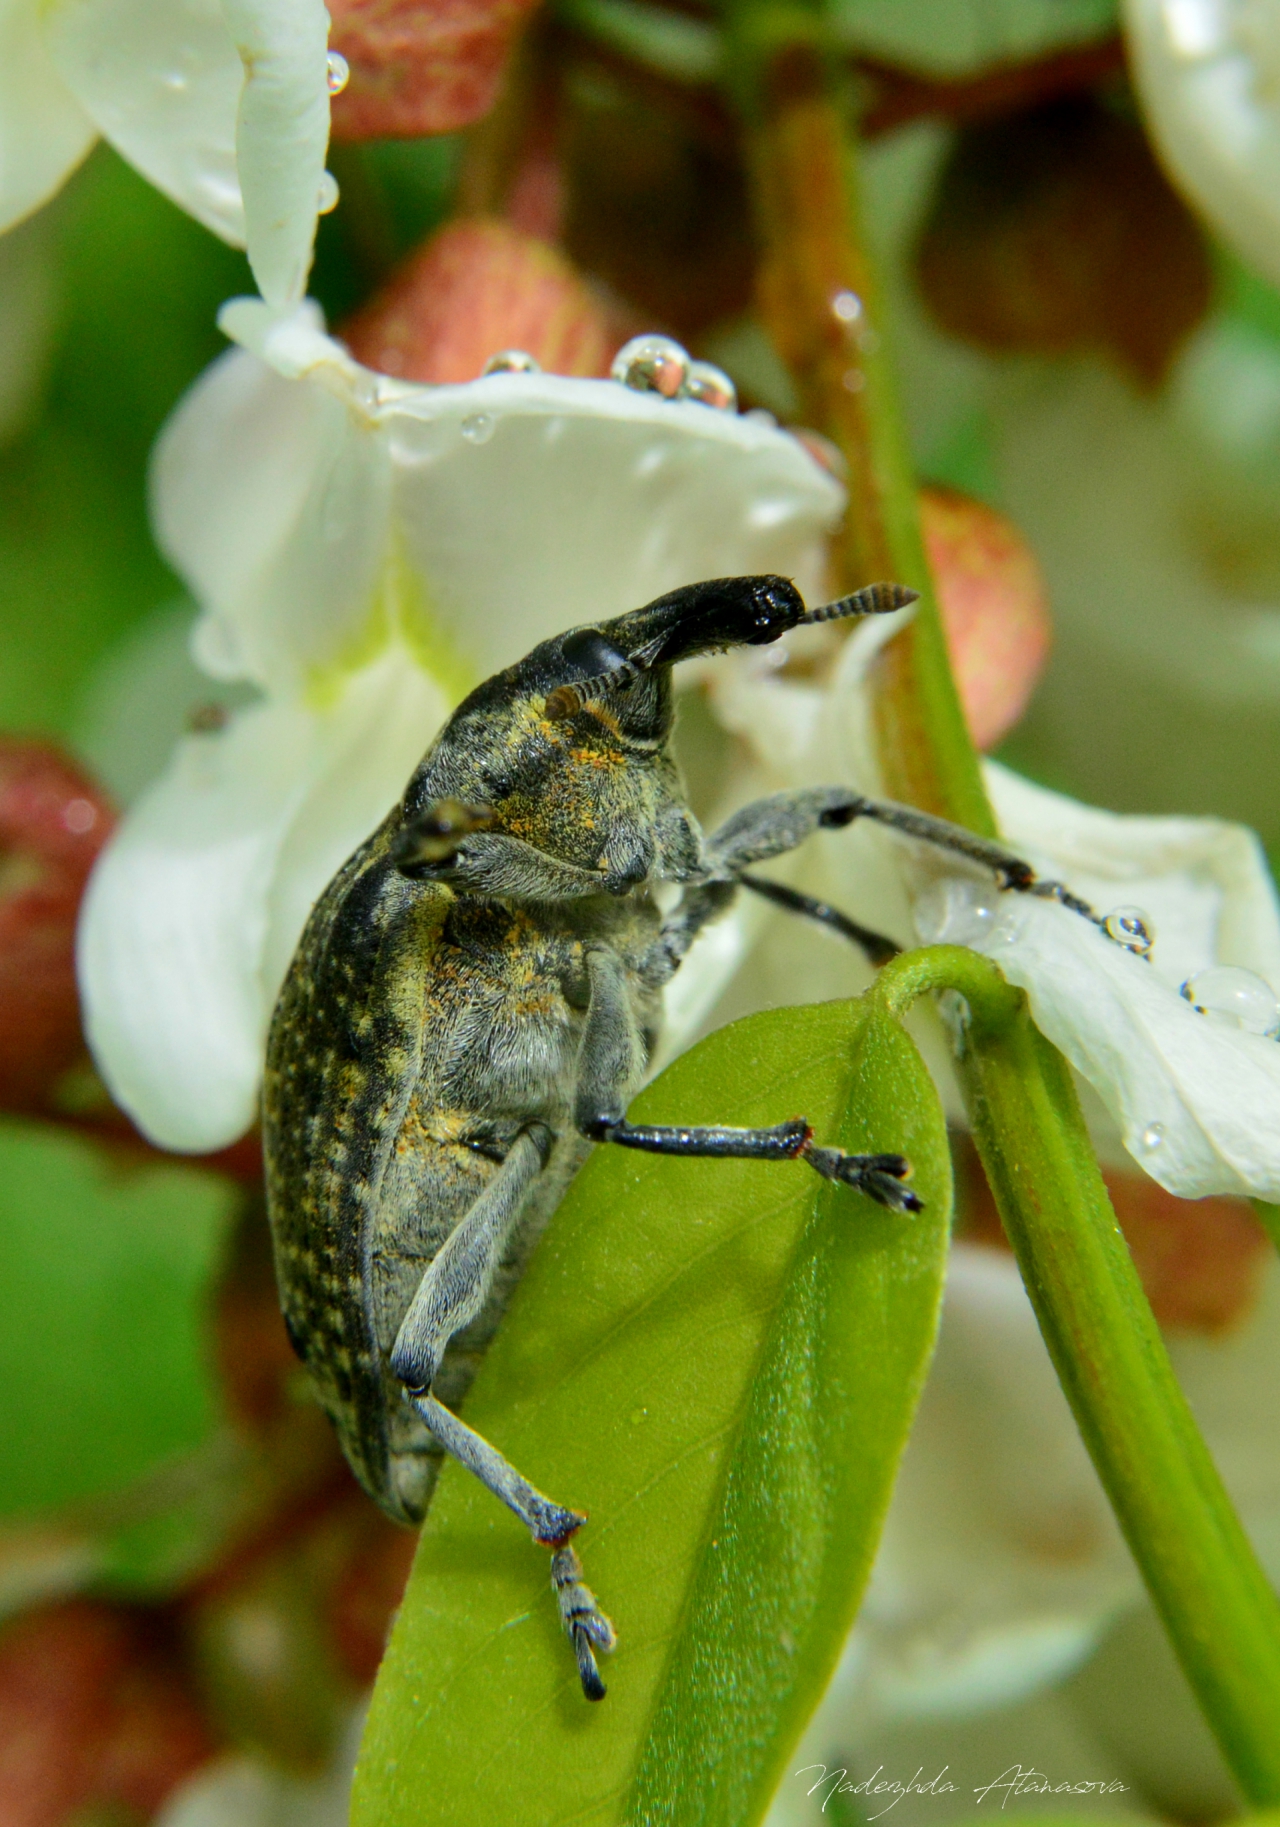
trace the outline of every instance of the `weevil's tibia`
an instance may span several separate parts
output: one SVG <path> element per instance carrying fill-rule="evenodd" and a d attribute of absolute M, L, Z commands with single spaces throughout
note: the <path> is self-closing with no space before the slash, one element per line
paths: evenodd
<path fill-rule="evenodd" d="M 490 1444 L 430 1395 L 405 1391 L 408 1400 L 446 1451 L 467 1468 L 528 1527 L 536 1543 L 553 1548 L 560 1548 L 587 1520 L 585 1516 L 558 1505 L 536 1489 Z"/>
<path fill-rule="evenodd" d="M 562 1624 L 574 1647 L 583 1693 L 588 1700 L 598 1701 L 604 1698 L 607 1690 L 601 1678 L 594 1652 L 610 1653 L 616 1645 L 616 1634 L 610 1620 L 600 1609 L 594 1595 L 582 1580 L 582 1568 L 573 1547 L 565 1544 L 552 1557 L 551 1575 Z"/>
<path fill-rule="evenodd" d="M 584 1695 L 590 1700 L 603 1700 L 606 1691 L 595 1660 L 595 1651 L 610 1652 L 617 1642 L 614 1627 L 581 1577 L 582 1568 L 568 1540 L 588 1519 L 553 1502 L 529 1483 L 497 1450 L 430 1395 L 406 1391 L 408 1400 L 447 1452 L 468 1469 L 528 1527 L 536 1543 L 552 1549 L 552 1582 L 562 1623 L 573 1645 Z"/>
<path fill-rule="evenodd" d="M 600 1120 L 587 1131 L 592 1139 L 656 1153 L 688 1157 L 781 1160 L 804 1159 L 821 1177 L 848 1185 L 890 1209 L 913 1213 L 923 1209 L 921 1200 L 902 1183 L 911 1171 L 907 1159 L 899 1154 L 854 1155 L 813 1143 L 810 1124 L 799 1118 L 774 1126 L 755 1129 L 720 1126 L 676 1126 L 634 1125 L 626 1121 Z"/>
<path fill-rule="evenodd" d="M 902 950 L 895 941 L 854 921 L 841 910 L 782 883 L 748 873 L 740 873 L 736 879 L 741 886 L 787 910 L 824 925 L 859 946 L 871 963 L 878 966 L 899 955 Z"/>

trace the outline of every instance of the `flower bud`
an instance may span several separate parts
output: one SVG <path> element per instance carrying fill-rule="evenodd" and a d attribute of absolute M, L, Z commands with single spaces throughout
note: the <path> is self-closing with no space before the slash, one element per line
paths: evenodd
<path fill-rule="evenodd" d="M 350 78 L 331 106 L 333 137 L 352 141 L 385 136 L 408 137 L 452 132 L 482 118 L 493 105 L 515 32 L 531 8 L 530 0 L 344 0 L 330 0 L 331 48 L 348 61 Z"/>
<path fill-rule="evenodd" d="M 435 235 L 343 329 L 343 339 L 359 361 L 388 375 L 435 384 L 476 380 L 496 352 L 525 351 L 545 370 L 579 377 L 602 376 L 607 372 L 610 343 L 604 314 L 570 264 L 551 247 L 500 221 L 464 221 L 451 224 Z"/>
<path fill-rule="evenodd" d="M 75 929 L 81 895 L 91 867 L 115 820 L 106 800 L 85 774 L 49 744 L 0 738 L 0 1108 L 32 1110 L 46 1107 L 60 1076 L 83 1054 L 74 960 Z"/>
<path fill-rule="evenodd" d="M 993 747 L 1022 716 L 1047 657 L 1052 632 L 1044 587 L 1034 555 L 1010 520 L 981 502 L 949 489 L 930 487 L 920 491 L 922 529 L 961 700 L 975 745 L 984 750 Z"/>

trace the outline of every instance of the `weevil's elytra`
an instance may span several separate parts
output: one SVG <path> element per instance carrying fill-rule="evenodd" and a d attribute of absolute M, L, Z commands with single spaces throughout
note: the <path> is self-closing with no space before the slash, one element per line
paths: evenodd
<path fill-rule="evenodd" d="M 553 1588 L 588 1699 L 604 1696 L 595 1657 L 615 1640 L 568 1542 L 584 1518 L 541 1494 L 454 1413 L 543 1224 L 592 1141 L 673 1154 L 801 1161 L 901 1212 L 918 1209 L 901 1155 L 851 1156 L 824 1145 L 801 1117 L 763 1129 L 632 1126 L 625 1114 L 657 1039 L 662 991 L 699 931 L 744 886 L 842 932 L 882 960 L 895 947 L 823 904 L 748 872 L 819 830 L 868 816 L 994 869 L 1003 887 L 1063 895 L 1002 848 L 920 813 L 833 786 L 777 795 L 744 808 L 707 839 L 690 813 L 670 751 L 673 663 L 696 654 L 771 641 L 801 623 L 899 608 L 914 593 L 886 584 L 809 612 L 788 580 L 764 575 L 691 585 L 625 616 L 557 636 L 475 690 L 443 728 L 388 817 L 341 869 L 313 909 L 280 995 L 268 1043 L 264 1123 L 269 1202 L 284 1320 L 363 1487 L 397 1521 L 421 1521 L 442 1450 L 466 1464 L 553 1552 Z M 649 891 L 660 880 L 682 885 L 681 898 L 664 920 Z"/>

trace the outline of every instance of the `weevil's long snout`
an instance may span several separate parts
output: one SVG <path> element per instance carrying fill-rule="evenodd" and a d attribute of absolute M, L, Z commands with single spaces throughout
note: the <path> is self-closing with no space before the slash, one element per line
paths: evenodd
<path fill-rule="evenodd" d="M 732 646 L 769 644 L 794 627 L 844 617 L 888 612 L 914 601 L 917 593 L 899 584 L 877 584 L 809 611 L 792 581 L 777 575 L 758 575 L 711 580 L 679 589 L 608 625 L 608 636 L 626 655 L 631 667 L 647 670 Z"/>

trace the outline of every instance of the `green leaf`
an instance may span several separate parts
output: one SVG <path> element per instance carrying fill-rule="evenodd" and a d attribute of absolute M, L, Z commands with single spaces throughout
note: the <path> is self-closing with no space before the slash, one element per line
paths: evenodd
<path fill-rule="evenodd" d="M 205 1170 L 177 1165 L 117 1167 L 91 1142 L 43 1125 L 0 1119 L 0 1389 L 0 1516 L 13 1517 L 119 1491 L 171 1456 L 200 1446 L 219 1419 L 215 1382 L 207 1356 L 207 1298 L 238 1193 L 230 1183 Z"/>
<path fill-rule="evenodd" d="M 467 1401 L 467 1416 L 546 1492 L 592 1515 L 578 1542 L 588 1578 L 619 1629 L 619 1648 L 604 1668 L 611 1692 L 598 1708 L 584 1702 L 549 1591 L 547 1557 L 498 1503 L 455 1465 L 446 1465 L 377 1688 L 355 1782 L 355 1827 L 445 1827 L 486 1817 L 520 1823 L 743 1822 L 760 1819 L 783 1762 L 835 1662 L 865 1581 L 934 1337 L 950 1211 L 950 1168 L 937 1096 L 913 1045 L 896 1023 L 855 1003 L 759 1014 L 714 1035 L 670 1068 L 633 1106 L 641 1121 L 764 1123 L 804 1113 L 823 1142 L 909 1154 L 926 1212 L 899 1217 L 795 1164 L 677 1161 L 600 1149 L 578 1178 L 538 1251 Z"/>

